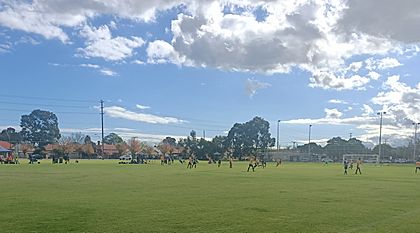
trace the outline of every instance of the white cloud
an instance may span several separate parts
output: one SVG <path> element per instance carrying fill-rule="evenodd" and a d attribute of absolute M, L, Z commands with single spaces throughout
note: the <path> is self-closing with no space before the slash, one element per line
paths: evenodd
<path fill-rule="evenodd" d="M 376 70 L 390 69 L 402 64 L 392 56 L 391 52 L 400 51 L 409 54 L 417 53 L 419 47 L 413 48 L 420 40 L 418 13 L 420 8 L 420 2 L 408 0 L 397 1 L 385 0 L 378 4 L 377 0 L 336 0 L 324 1 L 302 0 L 278 1 L 264 0 L 254 1 L 246 0 L 242 1 L 190 0 L 108 1 L 82 0 L 66 1 L 41 0 L 43 1 L 3 1 L 0 5 L 0 25 L 9 28 L 42 35 L 48 39 L 57 39 L 65 43 L 71 43 L 67 31 L 80 29 L 82 25 L 88 25 L 96 17 L 103 15 L 111 15 L 118 19 L 128 19 L 131 23 L 150 22 L 156 19 L 157 13 L 175 8 L 178 14 L 172 22 L 167 34 L 173 37 L 165 41 L 159 38 L 149 43 L 147 49 L 147 62 L 156 64 L 163 63 L 171 63 L 182 66 L 210 67 L 223 70 L 270 74 L 277 73 L 288 73 L 295 67 L 312 73 L 310 86 L 338 90 L 364 89 L 369 81 L 379 79 L 378 73 L 363 75 L 359 73 L 363 68 L 362 62 L 358 61 L 345 65 L 349 59 L 360 56 L 386 57 L 374 64 Z M 135 49 L 144 45 L 144 39 L 137 37 L 112 37 L 109 27 L 113 29 L 118 28 L 118 20 L 97 28 L 84 26 L 80 33 L 86 40 L 86 47 L 78 49 L 81 55 L 88 58 L 95 57 L 103 58 L 109 61 L 121 61 L 135 54 Z M 263 11 L 265 17 L 256 18 L 256 10 Z"/>
<path fill-rule="evenodd" d="M 362 111 L 363 111 L 362 116 L 370 116 L 374 114 L 374 111 L 369 105 L 363 104 Z"/>
<path fill-rule="evenodd" d="M 152 107 L 148 106 L 137 104 L 136 106 L 137 108 L 142 110 L 149 109 Z"/>
<path fill-rule="evenodd" d="M 328 108 L 324 109 L 324 110 L 326 114 L 326 118 L 328 119 L 341 118 L 341 117 L 343 114 L 339 110 L 335 109 L 329 109 Z"/>
<path fill-rule="evenodd" d="M 412 43 L 420 41 L 420 33 L 418 29 L 420 26 L 420 21 L 418 17 L 418 12 L 420 12 L 420 1 L 404 0 L 397 1 L 391 0 L 383 0 L 379 2 L 376 0 L 352 0 L 347 2 L 347 8 L 343 11 L 343 15 L 338 24 L 341 30 L 349 34 L 356 33 L 363 33 L 378 37 L 382 37 L 405 43 Z"/>
<path fill-rule="evenodd" d="M 96 64 L 85 63 L 78 65 L 81 67 L 94 69 L 98 71 L 99 71 L 100 74 L 107 76 L 117 76 L 118 74 L 118 73 L 108 68 L 102 67 Z"/>
<path fill-rule="evenodd" d="M 134 64 L 143 65 L 146 63 L 140 60 L 135 60 L 130 63 Z"/>
<path fill-rule="evenodd" d="M 399 81 L 400 77 L 396 75 L 394 76 L 390 76 L 384 84 L 385 90 L 381 92 L 375 97 L 372 99 L 372 103 L 379 105 L 393 117 L 395 121 L 401 123 L 408 119 L 409 120 L 415 122 L 420 122 L 420 81 L 416 87 L 411 87 L 406 84 Z"/>
<path fill-rule="evenodd" d="M 86 48 L 78 48 L 79 52 L 84 56 L 88 58 L 97 57 L 112 61 L 122 60 L 129 57 L 133 56 L 133 49 L 143 46 L 145 42 L 142 38 L 133 36 L 129 39 L 124 37 L 116 37 L 112 38 L 112 34 L 107 25 L 104 25 L 97 28 L 88 26 L 87 25 L 80 31 L 80 35 L 86 39 Z"/>
<path fill-rule="evenodd" d="M 174 49 L 171 44 L 167 43 L 166 41 L 160 40 L 155 40 L 157 41 L 150 42 L 146 50 L 148 58 L 148 63 L 160 64 L 161 63 L 171 63 L 179 65 L 184 61 L 179 56 L 179 55 Z"/>
<path fill-rule="evenodd" d="M 328 103 L 339 104 L 348 104 L 348 102 L 343 100 L 337 99 L 332 99 L 328 101 Z"/>
<path fill-rule="evenodd" d="M 369 70 L 384 70 L 394 68 L 402 65 L 398 60 L 394 58 L 386 57 L 387 58 L 380 59 L 376 59 L 370 58 L 365 61 L 366 65 L 366 68 Z"/>
<path fill-rule="evenodd" d="M 271 86 L 271 84 L 248 78 L 246 82 L 245 88 L 246 90 L 247 95 L 251 98 L 256 94 L 259 89 L 263 89 Z"/>
<path fill-rule="evenodd" d="M 105 114 L 109 116 L 115 118 L 119 118 L 134 121 L 149 123 L 154 124 L 165 124 L 178 123 L 182 123 L 186 121 L 172 117 L 160 116 L 150 114 L 140 113 L 133 112 L 121 107 L 116 106 L 112 106 L 110 107 L 105 107 L 104 110 Z"/>
<path fill-rule="evenodd" d="M 5 44 L 0 44 L 0 53 L 3 53 L 10 52 L 11 48 L 11 45 L 7 43 L 3 43 Z"/>
<path fill-rule="evenodd" d="M 99 70 L 101 74 L 105 75 L 106 76 L 114 76 L 118 75 L 118 74 L 110 69 L 106 68 L 103 68 Z"/>
<path fill-rule="evenodd" d="M 380 74 L 374 71 L 370 71 L 368 74 L 368 78 L 369 77 L 373 80 L 377 80 L 382 76 Z"/>
<path fill-rule="evenodd" d="M 411 87 L 399 80 L 399 76 L 390 76 L 384 84 L 385 89 L 371 100 L 372 104 L 380 106 L 379 111 L 387 111 L 383 118 L 383 137 L 388 139 L 388 141 L 394 145 L 406 144 L 410 139 L 413 133 L 411 122 L 420 122 L 420 81 L 415 87 Z M 295 119 L 281 122 L 290 124 L 337 125 L 354 125 L 358 129 L 362 130 L 363 133 L 358 137 L 366 142 L 377 143 L 379 132 L 379 117 L 371 106 L 365 104 L 361 107 L 362 112 L 360 116 L 355 116 L 346 118 L 342 118 L 342 113 L 336 109 L 325 109 L 326 114 L 325 117 L 316 119 Z"/>
<path fill-rule="evenodd" d="M 334 74 L 327 71 L 316 71 L 310 79 L 311 83 L 308 85 L 311 87 L 319 87 L 325 89 L 347 90 L 351 90 L 356 89 L 362 90 L 366 84 L 370 82 L 370 78 L 360 76 L 358 75 L 354 75 L 348 78 L 344 77 L 337 76 Z"/>
<path fill-rule="evenodd" d="M 87 63 L 88 64 L 80 64 L 80 67 L 84 67 L 88 68 L 99 69 L 100 67 L 100 66 L 95 64 L 91 64 Z"/>

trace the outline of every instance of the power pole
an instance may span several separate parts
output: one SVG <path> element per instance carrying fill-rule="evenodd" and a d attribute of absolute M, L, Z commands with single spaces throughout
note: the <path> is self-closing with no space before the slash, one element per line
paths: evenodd
<path fill-rule="evenodd" d="M 204 141 L 206 138 L 205 129 L 204 131 L 203 129 L 203 135 Z"/>
<path fill-rule="evenodd" d="M 101 116 L 101 148 L 102 148 L 101 150 L 102 158 L 104 158 L 104 101 L 102 100 L 100 100 L 101 108 L 101 114 L 100 112 Z"/>
<path fill-rule="evenodd" d="M 279 124 L 281 121 L 282 120 L 278 120 L 277 123 L 277 150 L 279 150 L 279 145 L 280 147 L 279 142 L 280 138 L 279 129 Z"/>
<path fill-rule="evenodd" d="M 382 131 L 382 119 L 384 114 L 386 114 L 386 112 L 379 112 L 376 114 L 380 116 L 380 125 L 379 140 L 379 149 L 378 147 L 379 153 L 379 160 L 380 162 L 382 158 L 381 157 L 381 147 Z"/>
<path fill-rule="evenodd" d="M 311 141 L 311 129 L 312 125 L 309 125 L 309 135 L 308 150 L 308 156 L 311 157 L 311 143 L 310 145 Z"/>
<path fill-rule="evenodd" d="M 352 133 L 349 133 L 349 139 L 352 139 Z"/>
<path fill-rule="evenodd" d="M 415 163 L 416 161 L 416 151 L 417 135 L 417 128 L 419 124 L 420 126 L 420 122 L 418 123 L 413 123 L 414 127 L 415 125 L 414 137 L 414 141 L 413 146 L 414 144 L 413 155 L 413 159 Z"/>

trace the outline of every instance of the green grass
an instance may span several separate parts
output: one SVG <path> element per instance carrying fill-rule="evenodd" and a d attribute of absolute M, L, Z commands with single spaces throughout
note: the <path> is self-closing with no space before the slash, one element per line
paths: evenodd
<path fill-rule="evenodd" d="M 187 170 L 184 165 L 161 166 L 157 163 L 145 165 L 118 165 L 116 161 L 82 161 L 78 164 L 59 164 L 53 165 L 47 160 L 40 164 L 0 165 L 0 232 L 400 232 L 420 232 L 420 174 L 415 175 L 413 166 L 385 166 L 363 165 L 363 175 L 342 175 L 342 168 L 340 164 L 286 163 L 277 168 L 270 162 L 266 169 L 257 168 L 256 172 L 246 172 L 247 163 L 235 163 L 233 169 L 229 169 L 226 162 L 219 168 L 201 161 L 197 169 Z"/>

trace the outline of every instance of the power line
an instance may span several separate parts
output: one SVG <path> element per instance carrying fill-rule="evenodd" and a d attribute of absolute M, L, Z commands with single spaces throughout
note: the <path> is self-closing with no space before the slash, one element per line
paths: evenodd
<path fill-rule="evenodd" d="M 46 100 L 55 101 L 72 102 L 84 102 L 93 103 L 97 103 L 97 101 L 93 100 L 74 99 L 56 98 L 47 97 L 31 96 L 22 96 L 16 95 L 0 94 L 0 96 L 5 97 L 17 98 L 24 99 L 33 99 Z"/>
<path fill-rule="evenodd" d="M 57 107 L 74 108 L 89 108 L 92 106 L 83 106 L 67 105 L 49 104 L 34 104 L 28 103 L 16 102 L 0 101 L 0 103 L 7 104 L 25 105 L 26 106 L 38 106 L 53 107 Z"/>

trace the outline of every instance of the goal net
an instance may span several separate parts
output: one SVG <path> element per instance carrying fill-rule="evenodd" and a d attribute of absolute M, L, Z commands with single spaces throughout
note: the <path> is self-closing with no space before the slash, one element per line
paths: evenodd
<path fill-rule="evenodd" d="M 359 158 L 362 162 L 367 163 L 379 163 L 379 155 L 375 154 L 344 154 L 343 157 L 343 163 L 345 160 L 350 161 L 357 161 Z"/>

